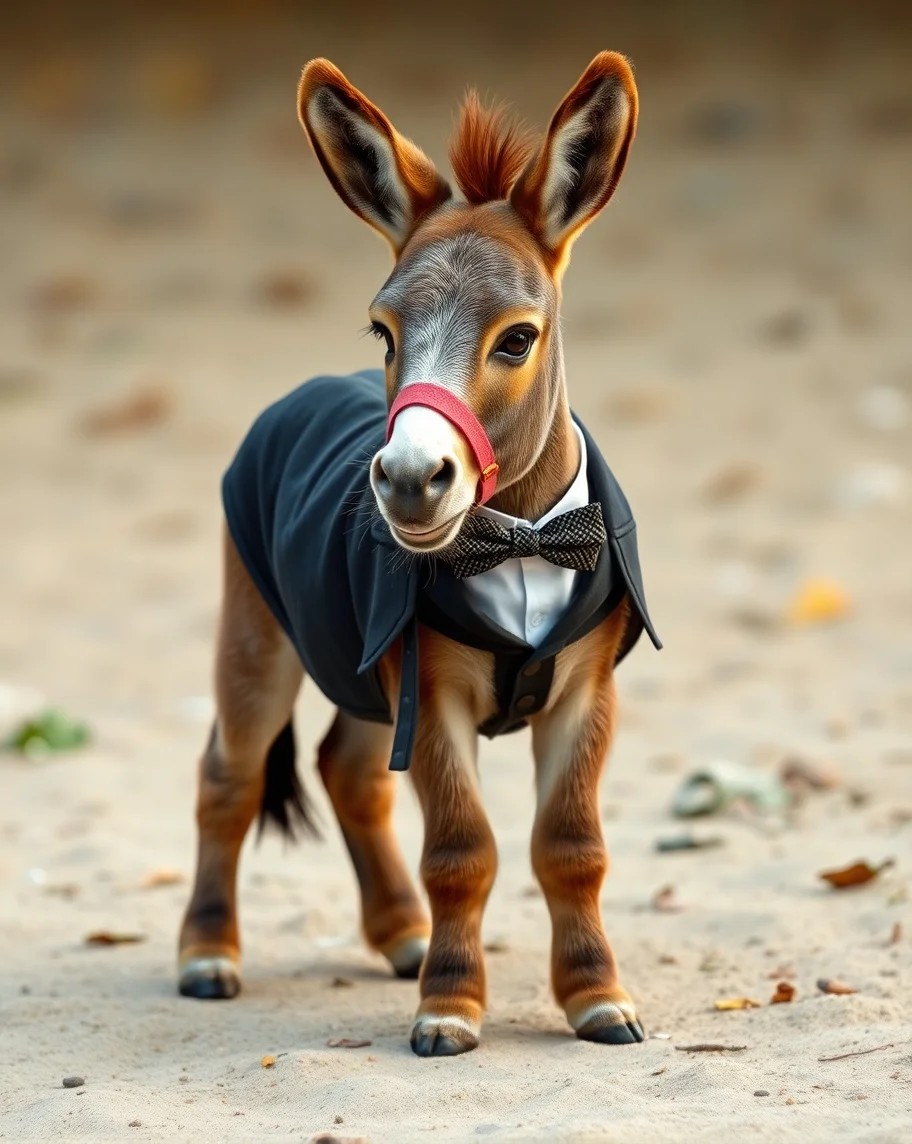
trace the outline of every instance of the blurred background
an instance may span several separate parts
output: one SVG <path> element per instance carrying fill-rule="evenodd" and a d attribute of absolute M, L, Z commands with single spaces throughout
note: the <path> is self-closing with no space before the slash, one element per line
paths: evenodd
<path fill-rule="evenodd" d="M 4 544 L 0 585 L 9 615 L 0 632 L 0 676 L 67 693 L 78 703 L 136 710 L 137 687 L 124 665 L 124 648 L 144 649 L 143 709 L 199 685 L 217 586 L 218 477 L 248 422 L 263 405 L 311 374 L 374 363 L 377 349 L 360 338 L 368 302 L 388 271 L 387 249 L 335 199 L 296 124 L 294 94 L 301 65 L 315 54 L 328 55 L 442 166 L 453 113 L 467 84 L 508 101 L 533 125 L 543 126 L 558 100 L 598 48 L 619 48 L 634 60 L 643 100 L 639 137 L 617 200 L 578 245 L 565 287 L 568 374 L 574 406 L 596 426 L 643 523 L 647 579 L 667 635 L 690 618 L 703 632 L 728 605 L 760 625 L 804 575 L 833 576 L 892 628 L 910 619 L 908 513 L 912 367 L 909 327 L 912 13 L 905 3 L 627 3 L 403 5 L 247 2 L 125 4 L 88 2 L 26 5 L 9 15 L 0 53 L 5 80 L 0 151 L 3 244 L 0 418 Z M 168 667 L 150 643 L 164 637 Z"/>
<path fill-rule="evenodd" d="M 386 247 L 334 197 L 296 121 L 295 86 L 303 63 L 326 54 L 443 168 L 454 111 L 467 84 L 506 101 L 538 128 L 598 49 L 630 55 L 641 91 L 640 131 L 616 199 L 578 243 L 565 282 L 565 341 L 571 402 L 597 436 L 637 513 L 647 593 L 666 651 L 639 647 L 619 676 L 624 717 L 608 791 L 616 859 L 654 883 L 650 839 L 685 773 L 719 755 L 767 770 L 796 754 L 839 769 L 838 789 L 790 843 L 734 843 L 727 908 L 768 879 L 790 885 L 827 863 L 908 845 L 912 756 L 912 224 L 912 6 L 902 0 L 819 0 L 525 3 L 387 4 L 241 1 L 132 4 L 87 0 L 14 6 L 0 43 L 0 731 L 49 703 L 90 726 L 90 751 L 40 766 L 1 756 L 0 913 L 30 929 L 33 949 L 64 950 L 86 928 L 106 922 L 107 885 L 139 881 L 161 861 L 190 874 L 192 770 L 210 721 L 209 672 L 219 593 L 219 478 L 255 413 L 311 374 L 380 364 L 380 350 L 362 335 L 369 301 L 390 268 Z M 125 922 L 149 934 L 147 977 L 169 991 L 171 947 L 186 886 L 133 898 Z M 505 901 L 517 890 L 508 855 L 526 863 L 528 764 L 486 777 L 507 846 Z M 313 860 L 340 898 L 300 932 L 358 928 L 338 841 Z M 313 688 L 305 691 L 302 738 L 305 761 L 329 714 Z M 259 882 L 263 934 L 297 890 Z M 517 753 L 519 739 L 484 748 L 498 765 Z M 40 894 L 75 885 L 61 915 Z M 281 860 L 277 846 L 257 854 L 261 879 Z M 826 940 L 844 942 L 843 914 Z M 635 890 L 611 883 L 623 904 Z M 795 934 L 808 903 L 795 902 Z"/>

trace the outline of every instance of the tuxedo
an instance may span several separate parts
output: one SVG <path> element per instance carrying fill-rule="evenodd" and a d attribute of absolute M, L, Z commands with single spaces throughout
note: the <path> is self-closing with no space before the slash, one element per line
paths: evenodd
<path fill-rule="evenodd" d="M 222 494 L 228 529 L 248 573 L 299 654 L 305 671 L 333 704 L 357 718 L 392 724 L 392 706 L 382 687 L 377 664 L 395 641 L 402 636 L 402 674 L 391 769 L 408 768 L 418 714 L 419 623 L 463 644 L 492 653 L 497 712 L 478 728 L 489 737 L 519 728 L 547 702 L 557 653 L 595 628 L 628 596 L 632 612 L 616 661 L 627 655 L 645 628 L 655 647 L 662 647 L 647 612 L 636 540 L 636 526 L 625 496 L 586 428 L 574 417 L 585 442 L 586 472 L 591 500 L 600 504 L 608 538 L 592 572 L 578 572 L 569 604 L 541 643 L 534 647 L 473 605 L 472 595 L 442 559 L 404 553 L 378 512 L 369 481 L 370 460 L 386 439 L 387 404 L 382 371 L 367 370 L 347 377 L 321 376 L 302 385 L 264 411 L 250 429 L 222 481 Z"/>

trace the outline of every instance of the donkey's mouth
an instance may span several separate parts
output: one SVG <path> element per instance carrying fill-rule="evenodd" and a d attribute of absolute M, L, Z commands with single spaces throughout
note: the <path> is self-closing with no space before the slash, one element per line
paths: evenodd
<path fill-rule="evenodd" d="M 444 547 L 452 541 L 461 526 L 465 514 L 464 510 L 442 524 L 431 528 L 408 528 L 388 522 L 392 534 L 400 545 L 412 551 L 429 552 Z"/>

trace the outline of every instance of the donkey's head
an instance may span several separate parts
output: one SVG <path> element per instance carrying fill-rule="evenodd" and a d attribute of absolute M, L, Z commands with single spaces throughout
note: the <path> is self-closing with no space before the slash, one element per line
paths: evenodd
<path fill-rule="evenodd" d="M 414 552 L 432 552 L 450 544 L 473 505 L 519 485 L 543 457 L 558 416 L 567 417 L 558 315 L 561 277 L 574 238 L 606 205 L 620 178 L 635 131 L 638 99 L 631 69 L 622 55 L 599 53 L 558 107 L 540 146 L 469 94 L 449 152 L 457 182 L 467 202 L 454 202 L 450 188 L 424 153 L 397 132 L 385 115 L 326 60 L 316 59 L 305 67 L 299 90 L 299 116 L 330 182 L 347 205 L 389 240 L 396 265 L 370 306 L 371 330 L 385 343 L 386 385 L 392 414 L 390 438 L 371 460 L 371 483 L 380 510 L 399 544 Z"/>

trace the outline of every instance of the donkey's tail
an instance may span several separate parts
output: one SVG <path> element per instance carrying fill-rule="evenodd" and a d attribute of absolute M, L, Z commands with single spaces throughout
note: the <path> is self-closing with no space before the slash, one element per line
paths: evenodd
<path fill-rule="evenodd" d="M 300 831 L 320 837 L 313 810 L 296 770 L 296 751 L 293 724 L 289 721 L 274 741 L 268 752 L 265 771 L 265 781 L 258 826 L 258 837 L 262 835 L 264 828 L 271 823 L 289 840 L 295 841 Z"/>

